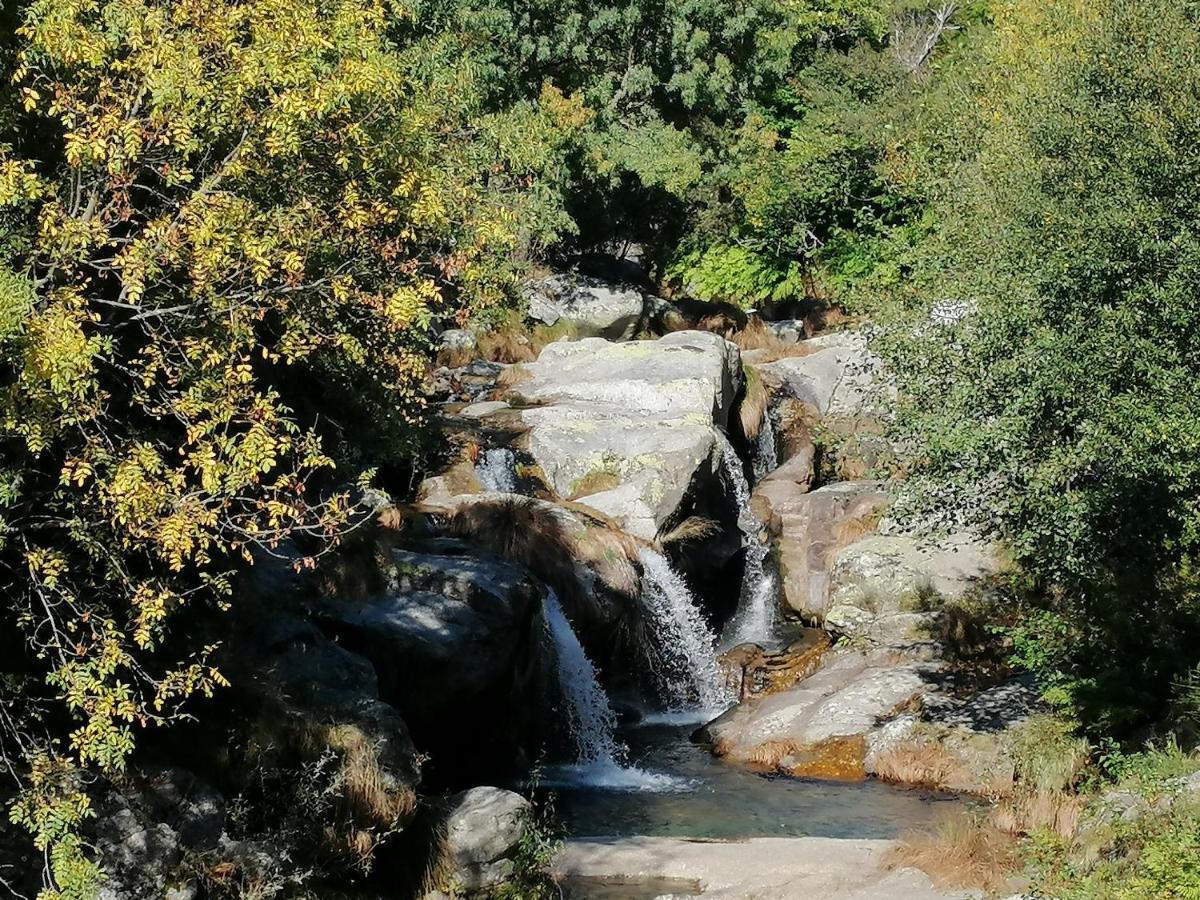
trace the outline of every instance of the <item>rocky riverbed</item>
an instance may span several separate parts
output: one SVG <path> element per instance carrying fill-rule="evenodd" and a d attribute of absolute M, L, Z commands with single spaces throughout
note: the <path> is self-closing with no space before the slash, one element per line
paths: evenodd
<path fill-rule="evenodd" d="M 338 790 L 343 801 L 293 827 L 350 853 L 378 849 L 391 885 L 380 896 L 485 894 L 515 874 L 533 818 L 523 792 L 557 792 L 569 838 L 553 863 L 570 896 L 638 896 L 642 890 L 720 897 L 942 897 L 921 873 L 884 866 L 888 848 L 905 831 L 963 811 L 945 792 L 995 797 L 1013 789 L 1014 771 L 1007 734 L 1037 707 L 1030 688 L 1018 681 L 972 681 L 956 663 L 945 609 L 984 590 L 1004 564 L 996 548 L 968 534 L 924 534 L 902 529 L 887 516 L 902 452 L 883 436 L 893 390 L 864 330 L 847 329 L 810 338 L 798 323 L 732 324 L 726 334 L 688 328 L 687 314 L 637 288 L 563 275 L 534 287 L 533 315 L 579 337 L 550 343 L 530 362 L 506 365 L 480 361 L 437 371 L 431 381 L 445 453 L 407 504 L 377 497 L 376 519 L 315 571 L 264 562 L 245 589 L 239 638 L 225 649 L 242 719 L 229 728 L 232 770 L 259 772 L 259 791 Z M 197 896 L 203 881 L 179 862 L 201 856 L 209 869 L 265 880 L 288 877 L 273 840 L 230 816 L 248 786 L 227 770 L 169 774 L 175 804 L 118 803 L 102 822 L 120 899 L 150 888 L 178 898 Z M 465 331 L 443 337 L 454 354 L 469 352 L 476 337 Z M 206 798 L 203 835 L 190 825 L 195 797 Z M 132 782 L 113 796 L 147 795 Z M 440 846 L 436 861 L 420 848 Z"/>

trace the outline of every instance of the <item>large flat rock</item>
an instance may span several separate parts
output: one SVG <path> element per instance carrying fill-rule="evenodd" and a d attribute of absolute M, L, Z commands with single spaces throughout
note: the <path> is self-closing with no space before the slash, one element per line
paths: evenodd
<path fill-rule="evenodd" d="M 839 550 L 829 569 L 829 597 L 825 616 L 826 626 L 840 634 L 899 649 L 927 641 L 934 612 L 946 601 L 958 600 L 972 590 L 985 590 L 991 577 L 1000 571 L 1003 563 L 997 547 L 962 532 L 933 541 L 906 535 L 869 535 Z"/>
<path fill-rule="evenodd" d="M 616 340 L 626 340 L 633 337 L 646 311 L 647 301 L 641 290 L 632 285 L 614 284 L 573 273 L 559 273 L 529 282 L 525 288 L 529 318 L 547 325 L 566 323 L 580 337 L 596 336 Z"/>
<path fill-rule="evenodd" d="M 554 861 L 555 877 L 570 883 L 572 879 L 602 879 L 632 883 L 674 880 L 705 897 L 726 900 L 912 900 L 965 900 L 978 894 L 959 891 L 938 891 L 925 874 L 913 869 L 888 870 L 885 858 L 895 843 L 882 840 L 857 840 L 814 837 L 763 838 L 726 842 L 665 838 L 636 837 L 615 839 L 572 840 L 566 843 Z"/>
<path fill-rule="evenodd" d="M 844 651 L 828 654 L 819 671 L 790 689 L 738 705 L 707 725 L 703 731 L 715 754 L 731 763 L 792 775 L 848 779 L 863 778 L 867 773 L 867 756 L 879 731 L 903 706 L 930 689 L 927 664 L 915 661 L 899 662 L 888 658 Z"/>
<path fill-rule="evenodd" d="M 738 348 L 716 335 L 704 332 L 676 332 L 655 341 L 612 343 L 597 338 L 547 345 L 537 361 L 524 367 L 529 377 L 512 389 L 512 403 L 526 407 L 521 414 L 528 431 L 525 445 L 555 491 L 607 515 L 632 535 L 651 540 L 690 492 L 713 484 L 719 465 L 718 429 L 725 427 L 743 377 Z"/>

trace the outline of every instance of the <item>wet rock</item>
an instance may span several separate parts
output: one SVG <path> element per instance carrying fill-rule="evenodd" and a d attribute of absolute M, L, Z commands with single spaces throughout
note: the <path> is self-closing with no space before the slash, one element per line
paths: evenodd
<path fill-rule="evenodd" d="M 579 337 L 600 337 L 612 340 L 627 340 L 633 336 L 642 320 L 645 303 L 643 293 L 634 286 L 617 285 L 573 273 L 560 273 L 530 282 L 525 287 L 529 318 L 551 326 L 561 322 L 567 324 Z"/>
<path fill-rule="evenodd" d="M 742 700 L 773 693 L 790 688 L 816 671 L 830 646 L 830 640 L 822 629 L 807 629 L 803 636 L 782 649 L 768 650 L 751 643 L 738 645 L 722 654 L 719 661 L 728 675 L 732 692 Z"/>
<path fill-rule="evenodd" d="M 865 778 L 869 734 L 929 687 L 924 665 L 913 662 L 896 664 L 889 660 L 855 653 L 841 652 L 826 656 L 826 662 L 816 673 L 789 689 L 735 707 L 702 729 L 701 738 L 711 746 L 714 754 L 732 763 L 798 776 Z"/>
<path fill-rule="evenodd" d="M 532 377 L 511 389 L 514 404 L 533 406 L 521 414 L 529 430 L 524 443 L 556 492 L 605 514 L 634 536 L 652 540 L 664 523 L 677 518 L 685 497 L 718 490 L 719 452 L 716 429 L 725 427 L 742 379 L 738 349 L 715 334 L 677 331 L 656 341 L 614 344 L 597 339 L 552 344 L 544 349 L 538 361 L 525 367 Z"/>
<path fill-rule="evenodd" d="M 829 593 L 830 568 L 838 551 L 875 527 L 875 522 L 888 501 L 887 496 L 875 482 L 847 482 L 832 484 L 811 492 L 803 491 L 789 477 L 767 478 L 756 487 L 753 502 L 761 518 L 774 528 L 785 597 L 791 608 L 813 621 L 823 621 Z"/>
<path fill-rule="evenodd" d="M 444 859 L 449 866 L 447 885 L 455 894 L 479 892 L 500 885 L 511 876 L 514 856 L 528 826 L 530 805 L 526 799 L 513 792 L 493 787 L 476 787 L 449 798 L 442 825 Z"/>

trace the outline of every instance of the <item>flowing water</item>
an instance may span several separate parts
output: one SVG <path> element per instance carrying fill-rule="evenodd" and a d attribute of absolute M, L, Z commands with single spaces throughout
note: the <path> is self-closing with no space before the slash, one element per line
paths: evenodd
<path fill-rule="evenodd" d="M 666 773 L 687 786 L 684 790 L 644 793 L 574 789 L 556 792 L 556 805 L 571 836 L 650 836 L 731 839 L 772 836 L 813 836 L 893 839 L 908 830 L 931 825 L 962 805 L 955 798 L 931 792 L 898 788 L 873 780 L 852 783 L 826 782 L 756 774 L 719 761 L 705 747 L 689 741 L 692 726 L 640 725 L 623 730 L 634 764 Z"/>
<path fill-rule="evenodd" d="M 762 525 L 751 508 L 751 487 L 745 476 L 741 461 L 729 441 L 724 439 L 721 445 L 721 462 L 723 472 L 732 489 L 738 510 L 739 529 L 743 532 L 745 547 L 744 571 L 737 612 L 728 624 L 723 635 L 722 645 L 728 648 L 747 641 L 767 646 L 774 642 L 778 601 L 778 581 L 774 571 L 768 570 L 767 561 L 769 549 L 762 541 Z M 774 438 L 770 446 L 774 455 Z M 769 414 L 764 421 L 770 422 Z"/>
<path fill-rule="evenodd" d="M 643 603 L 656 637 L 661 658 L 658 674 L 666 695 L 663 699 L 671 712 L 695 711 L 714 716 L 730 705 L 733 699 L 726 688 L 716 653 L 716 638 L 697 602 L 681 578 L 662 554 L 644 547 L 639 553 L 643 569 Z"/>
<path fill-rule="evenodd" d="M 572 764 L 554 767 L 548 774 L 547 784 L 576 784 L 596 788 L 642 791 L 668 790 L 676 786 L 675 780 L 625 764 L 627 749 L 615 739 L 616 719 L 593 665 L 585 653 L 556 596 L 552 593 L 545 599 L 544 612 L 547 631 L 555 648 L 557 681 L 566 706 L 567 724 L 575 744 L 575 758 Z"/>
<path fill-rule="evenodd" d="M 763 422 L 754 446 L 751 462 L 756 483 L 761 480 L 777 468 L 779 464 L 776 443 L 776 436 L 773 421 L 769 410 L 764 414 Z"/>
<path fill-rule="evenodd" d="M 475 470 L 476 477 L 486 492 L 517 493 L 516 464 L 516 457 L 513 450 L 504 448 L 486 450 L 476 463 Z"/>

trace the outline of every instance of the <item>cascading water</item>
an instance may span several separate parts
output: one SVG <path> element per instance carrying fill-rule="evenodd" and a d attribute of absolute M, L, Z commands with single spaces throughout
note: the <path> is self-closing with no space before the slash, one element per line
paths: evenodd
<path fill-rule="evenodd" d="M 644 547 L 639 553 L 643 571 L 643 601 L 656 635 L 659 651 L 662 657 L 659 674 L 667 695 L 667 704 L 676 712 L 694 710 L 713 715 L 725 709 L 731 701 L 716 656 L 716 639 L 690 591 L 662 554 Z"/>
<path fill-rule="evenodd" d="M 754 514 L 750 504 L 751 489 L 743 470 L 741 461 L 727 438 L 721 442 L 721 457 L 722 469 L 732 488 L 738 509 L 738 523 L 746 542 L 744 572 L 737 612 L 725 630 L 722 642 L 726 647 L 748 642 L 767 644 L 772 641 L 775 626 L 778 585 L 776 577 L 766 566 L 769 549 L 761 540 L 762 524 Z M 765 417 L 764 433 L 771 418 Z M 774 455 L 774 441 L 771 437 L 771 455 Z"/>
<path fill-rule="evenodd" d="M 475 466 L 476 477 L 485 491 L 508 493 L 517 493 L 517 487 L 515 467 L 516 463 L 515 454 L 510 448 L 489 449 L 480 457 Z"/>
<path fill-rule="evenodd" d="M 762 423 L 754 447 L 752 457 L 752 465 L 755 482 L 760 481 L 779 466 L 774 424 L 769 410 L 764 414 Z"/>
<path fill-rule="evenodd" d="M 568 725 L 576 747 L 575 761 L 570 765 L 551 769 L 549 783 L 560 782 L 599 788 L 651 791 L 674 790 L 681 786 L 679 780 L 621 764 L 628 751 L 614 737 L 617 722 L 594 666 L 585 653 L 556 596 L 551 592 L 544 602 L 544 619 L 547 632 L 555 649 L 557 681 L 566 706 Z"/>

